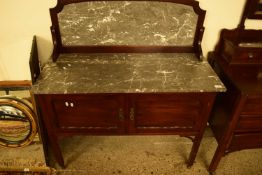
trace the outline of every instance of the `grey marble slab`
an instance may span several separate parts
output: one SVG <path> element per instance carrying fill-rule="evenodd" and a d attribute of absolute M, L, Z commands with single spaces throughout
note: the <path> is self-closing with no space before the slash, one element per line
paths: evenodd
<path fill-rule="evenodd" d="M 36 94 L 57 94 L 80 93 L 152 93 L 175 92 L 221 92 L 225 91 L 225 87 L 221 82 L 210 66 L 206 61 L 199 61 L 193 53 L 161 53 L 135 54 L 122 53 L 118 54 L 63 54 L 59 56 L 58 60 L 54 63 L 50 61 L 44 66 L 40 76 L 37 81 L 33 86 L 33 92 Z"/>
<path fill-rule="evenodd" d="M 154 45 L 191 46 L 193 43 L 198 16 L 194 11 L 192 7 L 185 5 L 168 2 L 146 1 L 94 1 L 90 2 L 84 2 L 65 5 L 62 11 L 58 15 L 59 26 L 63 45 L 68 46 L 77 45 L 75 46 L 88 45 Z"/>

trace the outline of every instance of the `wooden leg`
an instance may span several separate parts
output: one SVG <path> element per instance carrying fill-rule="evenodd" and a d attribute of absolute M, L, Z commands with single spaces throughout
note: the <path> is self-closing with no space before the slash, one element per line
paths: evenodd
<path fill-rule="evenodd" d="M 239 95 L 234 107 L 232 108 L 234 109 L 232 119 L 225 130 L 224 135 L 221 137 L 219 143 L 218 141 L 218 146 L 212 160 L 210 164 L 209 169 L 210 172 L 214 172 L 216 169 L 221 159 L 225 154 L 226 151 L 231 143 L 232 138 L 234 129 L 237 124 L 240 114 L 241 111 L 244 105 L 247 98 L 246 96 L 240 95 Z"/>
<path fill-rule="evenodd" d="M 193 145 L 189 156 L 189 161 L 188 159 L 187 165 L 188 167 L 192 166 L 195 160 L 200 144 L 203 134 L 200 135 L 202 136 L 196 136 L 193 141 Z"/>
<path fill-rule="evenodd" d="M 58 139 L 57 131 L 52 120 L 52 118 L 55 118 L 53 113 L 52 112 L 52 103 L 49 102 L 52 100 L 48 99 L 51 97 L 36 96 L 36 101 L 39 107 L 38 110 L 40 115 L 43 120 L 43 123 L 46 128 L 47 133 L 49 142 L 55 157 L 57 161 L 61 167 L 65 167 L 63 157 L 59 146 Z"/>
<path fill-rule="evenodd" d="M 58 140 L 56 136 L 50 137 L 49 135 L 49 141 L 54 155 L 57 161 L 61 167 L 65 168 L 65 166 L 61 150 L 59 146 Z"/>
<path fill-rule="evenodd" d="M 210 172 L 214 172 L 216 169 L 222 157 L 224 156 L 225 152 L 226 148 L 225 150 L 225 145 L 218 144 L 218 146 L 211 162 L 209 166 L 209 170 Z"/>
<path fill-rule="evenodd" d="M 203 120 L 201 122 L 201 126 L 199 127 L 199 131 L 197 135 L 195 137 L 193 141 L 193 145 L 189 156 L 189 161 L 188 159 L 187 165 L 188 167 L 192 166 L 195 160 L 200 144 L 201 140 L 202 140 L 203 136 L 206 126 L 207 121 L 213 105 L 216 94 L 214 93 L 210 94 L 206 94 L 205 98 L 207 103 L 205 108 L 202 113 L 201 116 L 203 116 Z"/>

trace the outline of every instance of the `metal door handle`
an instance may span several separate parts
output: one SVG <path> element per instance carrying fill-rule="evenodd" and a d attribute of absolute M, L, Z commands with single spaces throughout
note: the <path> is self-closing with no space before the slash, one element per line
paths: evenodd
<path fill-rule="evenodd" d="M 123 121 L 124 120 L 124 116 L 123 109 L 121 107 L 119 110 L 119 115 L 118 116 L 120 121 Z"/>
<path fill-rule="evenodd" d="M 132 120 L 133 122 L 134 118 L 135 112 L 134 108 L 130 108 L 130 120 Z"/>

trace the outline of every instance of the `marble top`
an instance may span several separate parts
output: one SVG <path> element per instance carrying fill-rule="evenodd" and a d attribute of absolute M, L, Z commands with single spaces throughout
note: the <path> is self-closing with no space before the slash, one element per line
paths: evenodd
<path fill-rule="evenodd" d="M 38 79 L 32 89 L 35 94 L 54 94 L 89 93 L 152 93 L 197 92 L 221 92 L 225 91 L 225 87 L 210 66 L 207 61 L 199 61 L 193 53 L 146 53 L 141 54 L 133 53 L 117 53 L 104 54 L 61 54 L 56 62 L 49 62 L 44 66 Z"/>
<path fill-rule="evenodd" d="M 193 44 L 198 18 L 198 14 L 195 13 L 192 6 L 169 2 L 149 1 L 91 1 L 89 2 L 73 3 L 64 6 L 63 10 L 58 15 L 59 28 L 61 35 L 62 45 L 67 46 L 105 45 L 115 45 L 158 46 L 163 46 L 167 45 L 172 46 L 192 46 Z"/>

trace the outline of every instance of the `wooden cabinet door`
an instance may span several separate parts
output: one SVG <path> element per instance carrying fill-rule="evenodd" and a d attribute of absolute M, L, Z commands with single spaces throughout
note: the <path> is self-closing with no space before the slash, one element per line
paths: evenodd
<path fill-rule="evenodd" d="M 43 111 L 44 110 L 51 110 L 52 121 L 55 126 L 61 131 L 73 132 L 89 134 L 104 134 L 108 133 L 112 134 L 116 133 L 117 134 L 124 132 L 124 103 L 124 97 L 120 95 L 108 94 L 78 94 L 76 95 L 47 95 L 44 97 L 47 109 L 42 108 L 44 117 L 51 117 Z"/>
<path fill-rule="evenodd" d="M 208 119 L 205 115 L 205 107 L 208 99 L 203 94 L 185 93 L 178 93 L 176 94 L 134 94 L 130 96 L 130 103 L 129 107 L 130 119 L 130 124 L 129 131 L 132 133 L 168 133 L 172 134 L 173 133 L 187 131 L 197 131 L 204 118 Z M 212 96 L 211 103 L 214 97 Z"/>

